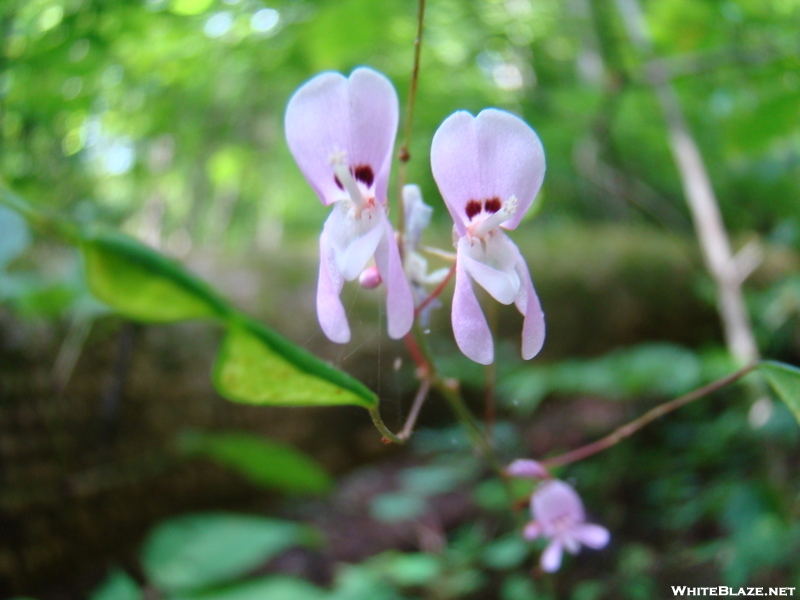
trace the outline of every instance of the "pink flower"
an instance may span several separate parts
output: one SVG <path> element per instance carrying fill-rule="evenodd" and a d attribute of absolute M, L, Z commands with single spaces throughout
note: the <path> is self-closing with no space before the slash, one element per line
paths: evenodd
<path fill-rule="evenodd" d="M 581 544 L 598 550 L 606 546 L 610 538 L 608 530 L 601 526 L 585 523 L 585 514 L 583 504 L 574 489 L 563 481 L 553 479 L 544 482 L 536 489 L 531 499 L 531 509 L 533 520 L 525 528 L 523 534 L 525 538 L 531 541 L 541 536 L 551 540 L 542 555 L 540 564 L 544 571 L 554 572 L 559 569 L 564 548 L 572 554 L 577 554 Z"/>
<path fill-rule="evenodd" d="M 317 292 L 317 311 L 319 322 L 326 336 L 334 342 L 345 343 L 350 340 L 350 329 L 340 295 L 344 282 L 357 279 L 373 256 L 381 279 L 387 288 L 387 317 L 389 336 L 397 339 L 407 334 L 413 324 L 414 306 L 393 231 L 386 215 L 386 201 L 390 166 L 398 122 L 398 99 L 392 84 L 382 75 L 368 68 L 358 68 L 347 78 L 338 73 L 328 72 L 316 76 L 298 89 L 288 103 L 285 118 L 285 128 L 288 145 L 303 174 L 324 205 L 334 205 L 320 237 L 321 259 Z"/>
<path fill-rule="evenodd" d="M 508 476 L 513 477 L 535 479 L 547 479 L 551 477 L 547 469 L 538 462 L 530 459 L 516 459 L 505 470 Z"/>
<path fill-rule="evenodd" d="M 522 336 L 522 357 L 527 360 L 538 354 L 544 340 L 544 317 L 525 261 L 516 246 L 501 229 L 514 230 L 532 203 L 543 181 L 545 166 L 543 148 L 536 133 L 517 116 L 495 109 L 486 109 L 476 117 L 464 111 L 454 113 L 444 121 L 437 131 L 432 142 L 431 157 L 433 175 L 455 224 L 457 259 L 455 290 L 452 309 L 452 324 L 457 345 L 467 357 L 480 364 L 491 364 L 494 358 L 492 335 L 472 287 L 473 279 L 501 304 L 514 304 L 524 316 Z"/>

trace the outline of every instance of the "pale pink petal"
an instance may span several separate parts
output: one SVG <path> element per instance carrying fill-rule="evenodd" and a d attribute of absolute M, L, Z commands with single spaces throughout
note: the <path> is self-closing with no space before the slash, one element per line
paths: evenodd
<path fill-rule="evenodd" d="M 506 474 L 513 477 L 540 479 L 546 479 L 550 477 L 549 473 L 539 462 L 528 459 L 516 459 L 505 470 Z"/>
<path fill-rule="evenodd" d="M 332 341 L 339 343 L 347 343 L 350 339 L 350 330 L 344 308 L 339 295 L 343 286 L 343 279 L 336 266 L 334 251 L 327 238 L 326 233 L 323 229 L 320 239 L 320 264 L 317 291 L 317 313 L 319 322 L 324 333 Z"/>
<path fill-rule="evenodd" d="M 339 73 L 327 72 L 316 76 L 298 89 L 289 101 L 285 115 L 285 132 L 289 148 L 303 174 L 324 205 L 348 196 L 336 185 L 330 159 L 334 151 L 348 151 L 351 146 L 350 115 L 350 105 L 347 79 Z"/>
<path fill-rule="evenodd" d="M 574 527 L 570 533 L 576 539 L 586 546 L 595 549 L 600 549 L 606 546 L 611 538 L 608 530 L 602 526 L 591 524 L 582 524 Z"/>
<path fill-rule="evenodd" d="M 481 193 L 478 143 L 473 115 L 465 111 L 458 111 L 449 116 L 440 126 L 434 136 L 431 149 L 431 166 L 433 175 L 460 236 L 465 236 L 467 219 L 465 208 L 468 202 L 473 199 L 480 200 L 477 196 Z"/>
<path fill-rule="evenodd" d="M 522 335 L 522 349 L 521 353 L 524 360 L 529 360 L 538 354 L 543 345 L 545 337 L 545 321 L 540 302 L 533 286 L 532 281 L 526 262 L 520 253 L 516 266 L 516 270 L 521 280 L 520 290 L 515 302 L 517 308 L 524 317 Z"/>
<path fill-rule="evenodd" d="M 520 291 L 520 279 L 516 269 L 519 253 L 516 247 L 505 234 L 498 230 L 491 235 L 487 240 L 474 239 L 470 240 L 468 235 L 459 239 L 457 249 L 459 259 L 472 278 L 494 298 L 500 303 L 508 305 L 515 301 Z"/>
<path fill-rule="evenodd" d="M 533 541 L 544 534 L 541 527 L 536 521 L 531 521 L 526 524 L 523 530 L 523 537 L 529 541 Z"/>
<path fill-rule="evenodd" d="M 475 295 L 469 275 L 465 268 L 459 254 L 456 265 L 455 288 L 452 304 L 452 325 L 456 343 L 463 354 L 477 363 L 487 365 L 493 363 L 493 342 L 491 332 Z"/>
<path fill-rule="evenodd" d="M 346 281 L 352 281 L 358 277 L 374 254 L 379 243 L 384 234 L 384 214 L 383 207 L 379 205 L 368 211 L 364 212 L 360 218 L 356 218 L 352 215 L 347 203 L 337 203 L 325 223 L 324 228 L 328 240 L 334 251 L 336 265 L 339 272 Z"/>
<path fill-rule="evenodd" d="M 585 519 L 584 509 L 580 498 L 573 488 L 561 480 L 552 479 L 541 484 L 532 495 L 531 502 L 531 509 L 534 520 L 542 524 L 546 531 L 557 523 L 561 525 L 572 523 L 582 523 Z"/>
<path fill-rule="evenodd" d="M 374 170 L 374 181 L 375 197 L 382 203 L 386 203 L 388 182 L 392 156 L 398 126 L 399 110 L 398 98 L 395 89 L 387 78 L 372 69 L 362 67 L 353 71 L 349 79 L 351 138 L 351 145 L 348 149 L 348 162 L 351 166 L 368 165 Z"/>
<path fill-rule="evenodd" d="M 334 156 L 343 156 L 348 167 L 369 166 L 372 174 L 375 196 L 381 202 L 385 202 L 390 166 L 398 120 L 398 102 L 396 93 L 390 82 L 382 75 L 368 68 L 358 68 L 347 79 L 339 73 L 327 72 L 314 77 L 298 89 L 289 101 L 285 116 L 285 129 L 288 145 L 302 172 L 323 203 L 328 205 L 337 200 L 347 198 L 347 194 L 337 185 L 332 164 Z"/>
<path fill-rule="evenodd" d="M 403 187 L 402 193 L 405 227 L 404 238 L 406 255 L 407 253 L 417 250 L 420 244 L 423 230 L 427 228 L 430 222 L 433 209 L 423 201 L 419 186 L 412 184 L 408 184 Z"/>
<path fill-rule="evenodd" d="M 394 233 L 385 215 L 381 212 L 383 223 L 383 235 L 375 252 L 375 262 L 386 288 L 387 298 L 387 322 L 389 336 L 394 339 L 399 339 L 405 336 L 410 330 L 413 324 L 414 316 L 414 303 L 409 284 L 406 278 Z"/>
<path fill-rule="evenodd" d="M 555 572 L 560 568 L 561 564 L 563 550 L 561 540 L 557 538 L 551 541 L 542 554 L 540 561 L 540 564 L 543 570 L 547 572 Z"/>
<path fill-rule="evenodd" d="M 516 213 L 501 225 L 508 229 L 515 229 L 532 203 L 542 184 L 545 172 L 545 159 L 542 145 L 536 133 L 522 119 L 508 112 L 490 108 L 480 112 L 475 119 L 476 134 L 478 142 L 481 193 L 482 199 L 497 197 L 504 202 L 514 195 L 519 202 Z"/>
<path fill-rule="evenodd" d="M 516 212 L 501 225 L 508 229 L 515 229 L 538 193 L 544 177 L 545 167 L 544 152 L 538 136 L 525 122 L 510 113 L 495 109 L 485 109 L 476 118 L 464 111 L 455 112 L 443 122 L 434 136 L 431 151 L 431 164 L 434 177 L 460 236 L 466 235 L 466 205 L 471 200 L 483 201 L 495 197 L 505 203 L 514 195 L 518 201 Z"/>

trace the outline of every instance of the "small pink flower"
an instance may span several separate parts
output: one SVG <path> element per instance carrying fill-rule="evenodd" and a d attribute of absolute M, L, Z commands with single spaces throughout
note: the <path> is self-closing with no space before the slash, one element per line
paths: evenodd
<path fill-rule="evenodd" d="M 608 544 L 610 536 L 608 530 L 601 526 L 585 523 L 585 514 L 583 504 L 574 489 L 563 481 L 552 479 L 541 484 L 532 495 L 531 502 L 532 521 L 526 525 L 523 534 L 525 538 L 531 541 L 541 536 L 551 540 L 542 555 L 540 565 L 545 572 L 554 572 L 559 569 L 564 549 L 573 554 L 577 554 L 581 544 L 594 549 L 601 549 Z"/>
<path fill-rule="evenodd" d="M 398 121 L 398 99 L 392 84 L 382 75 L 368 68 L 358 68 L 347 78 L 338 73 L 328 72 L 316 76 L 298 89 L 288 103 L 285 118 L 285 128 L 288 145 L 303 174 L 324 205 L 334 205 L 320 237 L 321 260 L 317 292 L 317 311 L 319 322 L 326 336 L 334 342 L 345 343 L 350 340 L 351 333 L 340 295 L 344 282 L 357 279 L 373 256 L 380 278 L 387 288 L 387 319 L 389 336 L 401 339 L 412 327 L 414 315 L 414 305 L 393 231 L 386 215 L 387 186 Z"/>
<path fill-rule="evenodd" d="M 437 131 L 432 142 L 431 157 L 433 175 L 455 224 L 457 259 L 455 290 L 452 308 L 452 324 L 457 345 L 467 357 L 481 364 L 491 364 L 494 358 L 491 332 L 472 288 L 472 281 L 476 282 L 501 304 L 514 304 L 524 316 L 522 336 L 522 357 L 527 360 L 538 354 L 544 340 L 544 317 L 525 261 L 516 246 L 501 229 L 514 230 L 532 203 L 542 183 L 545 170 L 544 152 L 538 136 L 524 121 L 509 113 L 495 109 L 486 109 L 476 117 L 464 111 L 454 113 L 444 121 Z"/>
<path fill-rule="evenodd" d="M 539 462 L 528 459 L 516 459 L 506 469 L 506 474 L 512 477 L 536 479 L 547 479 L 551 477 L 550 473 Z"/>

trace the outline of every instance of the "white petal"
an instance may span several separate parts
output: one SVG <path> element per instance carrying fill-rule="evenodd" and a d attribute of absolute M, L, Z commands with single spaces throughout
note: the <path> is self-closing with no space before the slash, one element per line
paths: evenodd
<path fill-rule="evenodd" d="M 347 343 L 350 339 L 351 334 L 345 311 L 339 296 L 343 286 L 343 280 L 336 267 L 333 249 L 323 229 L 320 239 L 320 262 L 317 292 L 317 313 L 319 322 L 324 333 L 332 341 L 339 343 Z"/>
<path fill-rule="evenodd" d="M 520 253 L 519 259 L 516 265 L 516 270 L 521 280 L 520 290 L 515 302 L 516 307 L 524 317 L 522 336 L 522 349 L 521 354 L 524 360 L 529 360 L 538 354 L 544 344 L 545 334 L 545 326 L 544 315 L 537 295 L 535 291 L 527 265 Z"/>
<path fill-rule="evenodd" d="M 373 169 L 375 177 L 374 186 L 375 196 L 382 204 L 386 201 L 389 176 L 399 117 L 399 103 L 396 91 L 391 83 L 385 76 L 369 68 L 362 67 L 354 70 L 349 79 L 351 138 L 348 159 L 350 166 L 365 164 Z M 335 118 L 334 114 L 327 118 Z"/>
<path fill-rule="evenodd" d="M 584 522 L 585 515 L 582 503 L 579 496 L 571 486 L 561 480 L 554 479 L 543 482 L 535 491 L 531 499 L 531 508 L 534 519 L 542 524 L 546 531 L 555 526 L 572 523 L 577 524 Z"/>
<path fill-rule="evenodd" d="M 572 536 L 586 546 L 595 549 L 600 549 L 606 546 L 610 539 L 610 534 L 608 530 L 602 526 L 591 524 L 582 524 L 577 526 L 570 532 Z"/>
<path fill-rule="evenodd" d="M 290 99 L 285 114 L 285 133 L 290 150 L 303 174 L 324 205 L 328 205 L 346 195 L 336 186 L 330 160 L 333 151 L 349 151 L 351 144 L 348 80 L 339 73 L 327 72 L 318 75 L 301 86 Z"/>
<path fill-rule="evenodd" d="M 537 135 L 530 126 L 518 117 L 505 111 L 490 108 L 480 112 L 475 120 L 476 133 L 478 145 L 482 198 L 498 197 L 504 202 L 514 195 L 518 200 L 517 210 L 502 226 L 508 229 L 515 229 L 532 203 L 542 184 L 545 172 L 545 159 L 542 145 Z"/>
<path fill-rule="evenodd" d="M 389 336 L 394 339 L 399 339 L 405 336 L 411 329 L 414 319 L 414 303 L 410 287 L 404 271 L 394 233 L 385 215 L 381 211 L 383 223 L 383 235 L 375 252 L 376 265 L 386 288 L 387 298 L 387 324 Z"/>
<path fill-rule="evenodd" d="M 445 120 L 434 135 L 431 151 L 431 164 L 434 177 L 460 235 L 464 236 L 467 219 L 466 206 L 470 200 L 483 201 L 496 197 L 504 203 L 514 196 L 518 199 L 517 211 L 503 223 L 503 228 L 515 229 L 533 201 L 542 183 L 545 170 L 544 152 L 538 136 L 526 123 L 511 113 L 495 109 L 486 109 L 476 117 L 464 111 L 455 112 Z"/>
<path fill-rule="evenodd" d="M 440 126 L 434 136 L 431 149 L 431 166 L 433 175 L 447 207 L 453 219 L 459 235 L 463 236 L 466 232 L 466 205 L 471 200 L 481 200 L 480 172 L 477 139 L 473 116 L 465 111 L 459 111 L 449 116 Z"/>
<path fill-rule="evenodd" d="M 327 72 L 314 77 L 298 89 L 289 101 L 285 116 L 285 129 L 288 145 L 302 172 L 323 203 L 328 205 L 337 200 L 348 197 L 346 193 L 336 185 L 332 163 L 333 156 L 343 155 L 348 167 L 369 166 L 372 173 L 375 196 L 381 204 L 385 202 L 392 155 L 398 120 L 398 99 L 392 84 L 382 75 L 368 68 L 358 68 L 347 79 L 339 73 Z"/>
<path fill-rule="evenodd" d="M 471 280 L 461 258 L 459 250 L 456 265 L 455 288 L 452 304 L 452 311 L 451 315 L 453 331 L 456 342 L 462 353 L 472 360 L 480 364 L 487 365 L 493 363 L 493 342 L 491 332 L 472 288 Z"/>
<path fill-rule="evenodd" d="M 384 232 L 384 212 L 382 206 L 378 205 L 371 209 L 363 212 L 360 218 L 353 217 L 346 202 L 340 202 L 335 205 L 324 226 L 324 230 L 333 249 L 337 269 L 343 278 L 348 281 L 356 280 L 374 254 Z"/>
<path fill-rule="evenodd" d="M 547 572 L 555 572 L 561 567 L 562 553 L 563 553 L 562 544 L 559 538 L 554 538 L 546 548 L 541 556 L 540 563 L 543 570 Z"/>
<path fill-rule="evenodd" d="M 526 524 L 523 530 L 523 537 L 529 541 L 533 541 L 543 534 L 541 526 L 535 521 L 531 521 Z"/>
<path fill-rule="evenodd" d="M 458 243 L 459 260 L 463 261 L 464 266 L 475 281 L 500 303 L 509 305 L 518 297 L 521 282 L 516 267 L 519 257 L 519 253 L 516 247 L 502 231 L 497 230 L 487 237 L 485 241 L 478 239 L 469 240 L 468 237 L 462 237 Z"/>

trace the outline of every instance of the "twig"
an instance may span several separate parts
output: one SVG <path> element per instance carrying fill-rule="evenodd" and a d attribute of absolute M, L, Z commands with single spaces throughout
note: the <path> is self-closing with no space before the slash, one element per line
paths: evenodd
<path fill-rule="evenodd" d="M 620 427 L 606 437 L 584 446 L 561 455 L 541 461 L 541 465 L 548 469 L 558 467 L 578 461 L 610 448 L 657 419 L 681 407 L 722 388 L 742 378 L 757 366 L 757 361 L 751 363 L 737 371 L 725 377 L 675 399 L 660 405 L 652 409 L 636 419 Z"/>
<path fill-rule="evenodd" d="M 406 120 L 403 141 L 398 152 L 398 159 L 400 163 L 400 171 L 398 179 L 399 189 L 399 196 L 401 205 L 398 211 L 398 223 L 397 227 L 399 239 L 403 239 L 405 228 L 405 217 L 402 205 L 403 190 L 407 179 L 407 171 L 406 166 L 411 157 L 409 151 L 409 147 L 413 124 L 416 95 L 418 83 L 424 24 L 425 0 L 418 0 L 417 29 L 417 34 L 414 41 L 414 57 L 408 99 Z M 400 244 L 401 257 L 403 253 L 402 244 Z"/>
<path fill-rule="evenodd" d="M 419 413 L 428 395 L 430 388 L 430 381 L 428 378 L 424 378 L 420 388 L 415 398 L 405 424 L 403 428 L 398 435 L 398 437 L 404 440 L 408 440 L 413 432 Z"/>
<path fill-rule="evenodd" d="M 413 123 L 416 95 L 418 83 L 424 22 L 425 4 L 425 0 L 419 0 L 418 5 L 417 34 L 414 43 L 414 59 L 409 91 L 406 124 L 405 122 L 404 141 L 399 150 L 398 157 L 401 163 L 407 163 L 410 159 L 409 147 Z"/>
<path fill-rule="evenodd" d="M 426 307 L 437 297 L 441 294 L 454 274 L 456 266 L 454 262 L 447 275 L 431 293 L 431 294 L 422 301 L 419 306 L 415 308 L 415 314 L 414 312 L 415 319 L 420 313 Z"/>
<path fill-rule="evenodd" d="M 649 80 L 656 93 L 666 122 L 671 150 L 680 175 L 685 195 L 690 208 L 706 266 L 715 282 L 718 308 L 723 325 L 727 346 L 734 358 L 744 364 L 754 360 L 758 357 L 758 351 L 745 305 L 740 282 L 736 272 L 730 244 L 719 207 L 705 166 L 698 147 L 690 132 L 675 91 L 662 64 L 650 62 Z M 633 45 L 647 61 L 653 58 L 653 50 L 638 0 L 616 0 L 617 7 L 622 17 Z"/>

